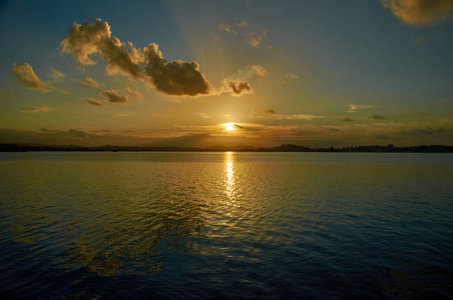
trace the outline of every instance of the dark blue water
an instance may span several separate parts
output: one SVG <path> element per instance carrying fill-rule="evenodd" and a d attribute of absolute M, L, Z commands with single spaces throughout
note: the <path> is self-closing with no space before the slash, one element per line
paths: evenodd
<path fill-rule="evenodd" d="M 223 299 L 420 299 L 453 298 L 453 154 L 303 153 L 3 153 L 0 157 L 0 299 Z"/>

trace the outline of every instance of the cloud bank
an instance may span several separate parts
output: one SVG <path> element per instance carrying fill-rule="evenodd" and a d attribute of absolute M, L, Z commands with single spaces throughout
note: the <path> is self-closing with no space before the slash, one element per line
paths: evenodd
<path fill-rule="evenodd" d="M 38 91 L 45 92 L 48 88 L 47 84 L 40 80 L 36 74 L 34 72 L 31 66 L 27 63 L 15 63 L 14 62 L 12 71 L 15 77 L 25 86 L 31 89 L 40 90 Z"/>
<path fill-rule="evenodd" d="M 384 7 L 391 9 L 392 13 L 404 23 L 415 26 L 420 25 L 432 25 L 448 19 L 450 13 L 453 9 L 453 0 L 380 0 Z"/>

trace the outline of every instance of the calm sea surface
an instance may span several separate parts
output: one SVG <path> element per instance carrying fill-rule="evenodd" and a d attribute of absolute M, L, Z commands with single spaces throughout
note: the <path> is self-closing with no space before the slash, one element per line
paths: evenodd
<path fill-rule="evenodd" d="M 9 299 L 261 299 L 392 299 L 453 298 L 453 154 L 341 153 L 177 153 L 127 152 L 83 153 L 83 152 L 0 153 L 0 298 Z"/>

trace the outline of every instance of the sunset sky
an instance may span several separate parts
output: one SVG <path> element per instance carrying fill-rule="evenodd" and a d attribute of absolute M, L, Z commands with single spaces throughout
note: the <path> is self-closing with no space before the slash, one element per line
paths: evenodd
<path fill-rule="evenodd" d="M 269 147 L 289 143 L 312 147 L 336 147 L 373 144 L 405 146 L 427 144 L 453 145 L 453 0 L 413 0 L 223 1 L 18 1 L 1 1 L 0 8 L 0 143 L 34 143 L 95 146 L 106 145 L 192 146 L 196 147 L 248 145 Z"/>

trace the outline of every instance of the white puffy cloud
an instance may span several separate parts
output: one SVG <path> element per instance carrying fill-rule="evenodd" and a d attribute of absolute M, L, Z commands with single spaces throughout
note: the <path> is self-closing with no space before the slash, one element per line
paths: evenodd
<path fill-rule="evenodd" d="M 15 63 L 14 62 L 12 71 L 15 77 L 25 86 L 32 89 L 38 90 L 42 92 L 46 91 L 48 87 L 48 85 L 39 79 L 37 75 L 34 72 L 31 66 L 27 63 Z"/>

